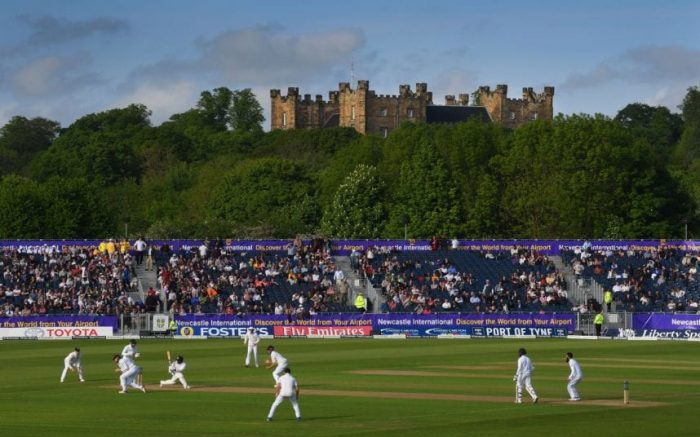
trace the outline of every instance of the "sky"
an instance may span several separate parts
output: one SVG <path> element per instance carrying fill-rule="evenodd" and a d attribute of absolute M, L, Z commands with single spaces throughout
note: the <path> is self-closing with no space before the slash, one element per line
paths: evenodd
<path fill-rule="evenodd" d="M 0 127 L 14 115 L 51 118 L 66 127 L 83 115 L 140 102 L 150 109 L 154 126 L 195 106 L 201 92 L 223 86 L 234 89 L 252 88 L 269 119 L 269 90 L 299 87 L 300 94 L 325 95 L 340 83 L 367 79 L 377 94 L 398 94 L 400 84 L 427 83 L 435 103 L 442 103 L 446 94 L 470 93 L 482 85 L 508 84 L 509 98 L 521 98 L 523 86 L 541 93 L 544 86 L 555 86 L 554 113 L 600 113 L 611 116 L 631 102 L 668 106 L 675 113 L 689 87 L 700 85 L 700 2 L 692 0 L 519 1 L 495 0 L 342 0 L 188 0 L 3 0 L 0 9 Z"/>

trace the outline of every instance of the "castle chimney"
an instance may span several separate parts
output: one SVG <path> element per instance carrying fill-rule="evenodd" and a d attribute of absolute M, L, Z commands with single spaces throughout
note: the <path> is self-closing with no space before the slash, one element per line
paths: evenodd
<path fill-rule="evenodd" d="M 468 106 L 469 100 L 469 94 L 459 94 L 459 105 L 464 106 Z"/>
<path fill-rule="evenodd" d="M 446 95 L 445 98 L 445 105 L 448 106 L 455 106 L 456 104 L 456 100 L 454 95 Z"/>

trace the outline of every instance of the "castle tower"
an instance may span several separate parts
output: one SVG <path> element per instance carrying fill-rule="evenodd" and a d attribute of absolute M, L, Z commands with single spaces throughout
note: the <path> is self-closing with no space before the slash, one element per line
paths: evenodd
<path fill-rule="evenodd" d="M 553 107 L 554 87 L 545 87 L 542 94 L 535 93 L 531 87 L 523 89 L 523 99 L 507 99 L 507 85 L 497 85 L 496 90 L 492 92 L 488 86 L 483 86 L 479 88 L 479 103 L 485 107 L 493 121 L 506 127 L 512 128 L 516 128 L 528 122 L 540 119 L 545 120 L 553 120 Z"/>
<path fill-rule="evenodd" d="M 367 133 L 367 100 L 369 92 L 369 81 L 365 80 L 360 80 L 356 90 L 352 89 L 349 83 L 345 82 L 339 84 L 338 100 L 339 104 L 339 125 L 346 127 L 354 127 L 358 132 L 363 134 Z"/>
<path fill-rule="evenodd" d="M 289 86 L 287 96 L 282 96 L 279 89 L 273 89 L 270 91 L 271 103 L 271 130 L 282 129 L 294 129 L 298 128 L 296 119 L 299 94 L 298 88 Z"/>

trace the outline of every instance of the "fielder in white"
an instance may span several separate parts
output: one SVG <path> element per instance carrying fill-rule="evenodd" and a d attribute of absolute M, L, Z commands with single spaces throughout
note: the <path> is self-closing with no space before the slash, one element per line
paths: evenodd
<path fill-rule="evenodd" d="M 244 345 L 247 345 L 247 354 L 245 362 L 245 366 L 249 367 L 251 359 L 251 354 L 254 358 L 255 368 L 259 367 L 258 357 L 257 346 L 260 340 L 259 336 L 256 331 L 254 327 L 249 327 L 244 337 Z"/>
<path fill-rule="evenodd" d="M 173 385 L 179 381 L 182 385 L 184 389 L 191 389 L 184 376 L 184 372 L 186 365 L 182 356 L 177 356 L 175 361 L 170 364 L 168 370 L 172 377 L 168 380 L 160 380 L 160 387 L 163 387 L 165 385 Z"/>
<path fill-rule="evenodd" d="M 569 365 L 570 369 L 570 374 L 568 378 L 567 390 L 570 396 L 570 401 L 580 401 L 580 396 L 577 387 L 578 383 L 583 379 L 583 374 L 580 366 L 578 362 L 573 357 L 573 352 L 566 352 L 566 360 Z"/>
<path fill-rule="evenodd" d="M 520 348 L 518 352 L 519 356 L 517 363 L 516 373 L 513 379 L 516 383 L 516 396 L 515 403 L 522 403 L 522 388 L 525 387 L 525 388 L 532 398 L 534 403 L 538 403 L 538 397 L 531 382 L 531 375 L 534 370 L 534 367 L 524 348 Z"/>
<path fill-rule="evenodd" d="M 275 387 L 276 398 L 271 407 L 266 420 L 271 422 L 277 407 L 282 403 L 285 398 L 291 402 L 297 421 L 301 421 L 301 414 L 298 401 L 299 393 L 299 386 L 295 378 L 291 374 L 291 370 L 285 366 L 283 373 Z"/>
<path fill-rule="evenodd" d="M 123 357 L 117 354 L 118 355 L 114 355 L 113 360 L 119 367 L 114 372 L 121 372 L 120 377 L 120 382 L 121 390 L 119 394 L 126 394 L 129 386 L 138 389 L 145 393 L 146 393 L 146 389 L 143 385 L 136 383 L 136 378 L 142 371 L 140 367 L 136 366 L 132 359 L 126 356 Z"/>
<path fill-rule="evenodd" d="M 275 368 L 272 375 L 274 380 L 276 384 L 279 383 L 280 377 L 283 373 L 288 364 L 287 359 L 280 354 L 276 350 L 275 352 L 274 346 L 271 345 L 267 347 L 267 351 L 270 355 L 270 359 L 267 368 L 270 369 Z"/>
<path fill-rule="evenodd" d="M 69 371 L 77 371 L 80 382 L 85 382 L 83 374 L 83 369 L 81 365 L 81 357 L 79 348 L 76 348 L 66 356 L 64 360 L 64 369 L 61 375 L 60 381 L 62 384 L 65 380 L 66 376 Z"/>

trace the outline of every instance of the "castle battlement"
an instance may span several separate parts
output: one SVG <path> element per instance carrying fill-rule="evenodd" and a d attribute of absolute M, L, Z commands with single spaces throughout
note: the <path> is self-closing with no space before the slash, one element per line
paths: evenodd
<path fill-rule="evenodd" d="M 467 111 L 459 108 L 468 107 L 470 95 L 466 93 L 445 96 L 444 105 L 433 105 L 433 94 L 428 89 L 427 83 L 416 83 L 414 92 L 408 84 L 399 85 L 399 94 L 378 94 L 370 88 L 369 80 L 359 80 L 355 89 L 347 82 L 339 82 L 337 91 L 329 91 L 327 101 L 320 95 L 305 94 L 301 96 L 297 87 L 289 87 L 286 96 L 282 95 L 279 89 L 269 90 L 272 103 L 271 129 L 319 128 L 337 126 L 352 127 L 362 133 L 376 132 L 385 135 L 404 122 L 430 122 L 426 116 L 428 108 L 444 108 L 455 107 L 454 111 Z M 517 127 L 532 119 L 553 119 L 553 105 L 554 87 L 544 87 L 543 93 L 535 93 L 531 87 L 523 88 L 522 98 L 507 98 L 508 86 L 504 84 L 498 84 L 493 90 L 488 86 L 480 86 L 477 91 L 479 107 L 486 111 L 483 118 L 510 127 Z M 462 120 L 458 115 L 452 122 Z"/>

